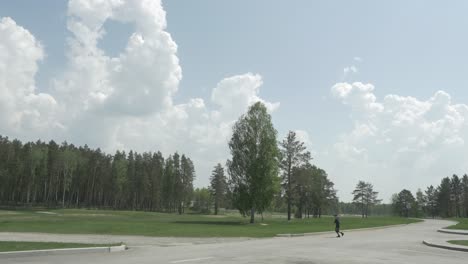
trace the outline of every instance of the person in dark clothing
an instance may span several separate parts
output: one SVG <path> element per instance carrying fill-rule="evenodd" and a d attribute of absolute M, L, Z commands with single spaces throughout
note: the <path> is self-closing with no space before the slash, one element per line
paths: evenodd
<path fill-rule="evenodd" d="M 340 220 L 338 216 L 339 215 L 335 215 L 335 221 L 334 219 L 335 227 L 335 232 L 337 233 L 337 237 L 340 237 L 340 233 L 342 237 L 343 235 L 344 237 L 344 233 L 340 231 Z"/>

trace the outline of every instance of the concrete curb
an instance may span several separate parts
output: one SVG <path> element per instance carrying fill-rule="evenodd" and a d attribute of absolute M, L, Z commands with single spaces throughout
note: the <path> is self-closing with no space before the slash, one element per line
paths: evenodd
<path fill-rule="evenodd" d="M 85 253 L 108 253 L 124 251 L 128 248 L 125 244 L 119 246 L 103 247 L 78 248 L 53 249 L 39 250 L 22 251 L 0 252 L 0 259 L 4 258 L 25 257 L 43 256 L 60 255 L 76 254 Z"/>
<path fill-rule="evenodd" d="M 376 230 L 385 229 L 389 228 L 406 226 L 412 224 L 417 224 L 415 223 L 409 223 L 411 224 L 406 224 L 392 225 L 376 227 L 365 228 L 351 229 L 344 229 L 341 231 L 346 232 L 354 232 L 361 231 Z M 333 231 L 326 231 L 318 232 L 306 233 L 286 234 L 278 234 L 274 237 L 294 237 L 311 236 L 327 234 L 334 233 L 332 234 L 336 233 L 332 230 Z"/>
<path fill-rule="evenodd" d="M 453 244 L 446 243 L 442 244 L 424 240 L 423 243 L 423 244 L 428 246 L 433 247 L 444 249 L 451 250 L 459 251 L 468 252 L 468 247 L 461 246 Z"/>
<path fill-rule="evenodd" d="M 449 229 L 441 228 L 443 229 L 438 229 L 437 232 L 444 233 L 460 235 L 468 235 L 468 230 L 461 230 L 453 229 Z"/>

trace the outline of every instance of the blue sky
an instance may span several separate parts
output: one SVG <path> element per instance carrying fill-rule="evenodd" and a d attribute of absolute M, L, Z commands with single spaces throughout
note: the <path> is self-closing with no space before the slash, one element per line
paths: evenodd
<path fill-rule="evenodd" d="M 372 84 L 375 88 L 371 93 L 381 105 L 388 94 L 415 98 L 420 102 L 430 101 L 440 89 L 451 97 L 450 105 L 468 104 L 468 64 L 466 48 L 468 44 L 466 11 L 468 7 L 467 1 L 328 1 L 293 1 L 285 2 L 261 0 L 220 1 L 216 0 L 184 1 L 161 1 L 168 21 L 166 30 L 177 45 L 177 55 L 183 78 L 177 83 L 178 91 L 170 95 L 175 105 L 184 104 L 194 98 L 202 98 L 207 109 L 216 109 L 217 105 L 211 98 L 212 90 L 225 78 L 250 72 L 261 75 L 263 83 L 258 96 L 268 102 L 279 102 L 280 106 L 272 112 L 274 122 L 281 138 L 290 130 L 305 131 L 310 140 L 308 144 L 318 165 L 324 167 L 335 181 L 343 199 L 349 198 L 354 182 L 361 178 L 373 182 L 377 187 L 384 188 L 393 174 L 378 177 L 372 174 L 395 164 L 359 163 L 359 159 L 347 162 L 346 171 L 338 169 L 344 161 L 338 159 L 334 153 L 336 144 L 346 142 L 347 146 L 353 145 L 357 150 L 365 150 L 367 157 L 378 155 L 371 150 L 380 137 L 394 128 L 386 128 L 376 117 L 368 118 L 353 108 L 354 100 L 348 101 L 347 95 L 337 96 L 331 91 L 335 84 L 359 82 Z M 46 57 L 38 63 L 39 70 L 36 76 L 36 91 L 54 95 L 52 80 L 61 77 L 69 64 L 66 54 L 69 49 L 67 38 L 74 38 L 68 27 L 67 1 L 17 1 L 0 1 L 0 17 L 10 17 L 20 26 L 26 29 L 42 44 Z M 453 168 L 437 167 L 398 168 L 393 173 L 414 173 L 408 184 L 397 176 L 394 190 L 381 191 L 386 198 L 405 187 L 414 191 L 417 186 L 424 188 L 429 184 L 437 184 L 440 178 L 456 173 L 468 172 L 463 160 Z M 107 33 L 97 44 L 109 57 L 116 57 L 125 50 L 129 38 L 135 30 L 135 22 L 128 18 L 125 22 L 106 20 L 103 26 Z M 357 124 L 370 124 L 382 133 L 369 143 L 346 137 L 357 130 Z M 119 144 L 97 145 L 111 150 L 120 147 L 144 150 L 141 146 L 119 140 Z M 441 148 L 429 145 L 429 151 L 436 153 L 428 160 L 440 163 L 444 161 Z M 206 185 L 210 169 L 201 165 L 198 185 Z M 61 133 L 59 139 L 94 144 L 75 135 Z M 466 122 L 458 127 L 456 136 L 466 140 Z M 12 130 L 2 131 L 10 136 L 29 138 L 33 136 Z M 400 148 L 386 150 L 385 154 L 393 157 L 405 149 L 405 142 Z M 421 134 L 398 130 L 398 137 L 421 137 Z M 185 150 L 194 154 L 205 145 L 195 145 Z M 222 153 L 212 161 L 199 161 L 214 164 L 223 158 Z M 46 132 L 41 132 L 44 139 L 57 137 Z M 166 150 L 181 149 L 179 145 L 167 145 Z M 356 70 L 345 74 L 343 69 L 352 67 Z M 468 156 L 466 152 L 457 149 L 464 158 Z M 427 174 L 428 170 L 446 174 Z M 440 140 L 450 136 L 438 134 Z M 426 119 L 417 122 L 436 123 Z M 162 144 L 156 140 L 154 148 Z M 420 127 L 428 127 L 421 123 Z"/>

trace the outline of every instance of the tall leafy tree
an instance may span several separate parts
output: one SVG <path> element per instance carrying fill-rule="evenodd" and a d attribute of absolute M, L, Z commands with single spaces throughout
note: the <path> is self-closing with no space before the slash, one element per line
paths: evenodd
<path fill-rule="evenodd" d="M 428 213 L 434 219 L 437 213 L 437 202 L 438 194 L 436 188 L 435 189 L 432 185 L 428 187 L 425 192 L 426 202 L 425 207 L 426 205 L 426 213 Z"/>
<path fill-rule="evenodd" d="M 427 202 L 427 198 L 420 188 L 418 189 L 416 193 L 416 215 L 417 217 L 421 217 L 425 212 L 425 210 Z"/>
<path fill-rule="evenodd" d="M 174 197 L 174 189 L 173 187 L 175 182 L 174 179 L 174 162 L 172 156 L 169 156 L 166 160 L 164 172 L 163 183 L 163 195 L 162 193 L 164 208 L 169 212 L 173 212 L 174 210 L 173 195 Z"/>
<path fill-rule="evenodd" d="M 210 213 L 210 209 L 212 202 L 210 192 L 208 188 L 198 188 L 194 190 L 193 199 L 194 197 L 193 210 L 201 213 L 208 214 Z"/>
<path fill-rule="evenodd" d="M 229 146 L 232 157 L 227 163 L 231 180 L 234 203 L 241 213 L 244 215 L 250 214 L 250 222 L 254 223 L 255 210 L 262 212 L 271 204 L 276 191 L 275 184 L 278 178 L 279 154 L 277 143 L 277 132 L 274 128 L 271 119 L 264 104 L 257 102 L 249 108 L 248 112 L 240 117 L 233 127 L 233 134 Z"/>
<path fill-rule="evenodd" d="M 379 203 L 380 201 L 377 197 L 379 193 L 375 191 L 374 192 L 374 187 L 371 183 L 362 181 L 359 181 L 356 187 L 352 193 L 353 195 L 353 203 L 357 204 L 361 210 L 361 215 L 363 218 L 368 216 L 369 214 L 369 208 L 374 205 Z"/>
<path fill-rule="evenodd" d="M 62 199 L 62 206 L 65 207 L 65 198 L 66 194 L 69 190 L 71 183 L 73 179 L 74 173 L 77 168 L 78 163 L 78 159 L 74 149 L 74 145 L 68 146 L 65 142 L 61 148 L 61 173 L 63 177 L 62 186 L 63 186 Z"/>
<path fill-rule="evenodd" d="M 365 195 L 365 215 L 366 219 L 368 217 L 370 208 L 375 205 L 379 203 L 382 200 L 378 199 L 378 192 L 373 190 L 375 189 L 374 188 L 372 184 L 368 182 L 367 184 L 366 182 Z"/>
<path fill-rule="evenodd" d="M 466 174 L 465 174 L 462 179 L 462 184 L 463 196 L 462 194 L 463 200 L 463 207 L 464 217 L 468 217 L 468 175 Z"/>
<path fill-rule="evenodd" d="M 440 185 L 439 185 L 437 189 L 438 197 L 437 202 L 440 215 L 444 217 L 453 217 L 452 212 L 451 191 L 451 185 L 450 178 L 448 177 L 444 177 L 446 178 L 443 178 Z"/>
<path fill-rule="evenodd" d="M 451 195 L 451 199 L 453 206 L 454 215 L 457 217 L 461 217 L 462 197 L 463 192 L 463 188 L 462 183 L 459 177 L 455 174 L 454 174 L 450 180 Z"/>
<path fill-rule="evenodd" d="M 193 193 L 193 182 L 195 178 L 195 169 L 193 163 L 190 158 L 188 158 L 184 155 L 182 155 L 181 159 L 181 163 L 182 185 L 182 212 L 184 212 L 184 208 L 188 205 L 189 205 L 192 199 Z"/>
<path fill-rule="evenodd" d="M 283 187 L 285 190 L 287 200 L 288 212 L 288 220 L 292 219 L 291 218 L 292 191 L 293 185 L 292 187 L 291 179 L 293 170 L 309 162 L 311 158 L 310 152 L 306 151 L 306 147 L 303 142 L 297 140 L 295 131 L 289 131 L 289 132 L 285 139 L 279 144 L 280 148 L 281 158 L 280 167 L 283 173 L 282 174 Z"/>
<path fill-rule="evenodd" d="M 368 188 L 367 190 L 367 183 L 363 181 L 359 181 L 352 193 L 353 195 L 353 203 L 357 204 L 360 207 L 361 211 L 362 218 L 364 218 L 366 213 L 366 208 L 367 204 L 366 201 Z"/>
<path fill-rule="evenodd" d="M 382 201 L 378 199 L 378 192 L 374 191 L 374 188 L 372 184 L 368 182 L 360 181 L 359 181 L 352 193 L 353 195 L 353 203 L 357 205 L 361 210 L 361 214 L 362 218 L 367 218 L 371 207 L 379 203 Z"/>
<path fill-rule="evenodd" d="M 211 187 L 210 190 L 212 195 L 214 199 L 214 214 L 217 215 L 219 206 L 222 206 L 226 195 L 227 189 L 227 182 L 226 177 L 224 173 L 224 169 L 220 163 L 218 163 L 215 167 L 212 173 L 210 180 Z"/>
<path fill-rule="evenodd" d="M 334 188 L 334 184 L 328 177 L 327 173 L 322 169 L 315 166 L 311 166 L 312 181 L 311 196 L 311 200 L 309 206 L 309 210 L 311 210 L 314 217 L 318 217 L 320 218 L 322 214 L 324 214 L 325 210 L 328 210 L 330 206 L 336 204 L 337 199 L 336 192 Z"/>
<path fill-rule="evenodd" d="M 393 206 L 395 210 L 400 216 L 409 217 L 413 209 L 414 211 L 415 200 L 414 196 L 412 194 L 409 190 L 404 189 L 399 193 L 395 196 L 393 198 Z"/>

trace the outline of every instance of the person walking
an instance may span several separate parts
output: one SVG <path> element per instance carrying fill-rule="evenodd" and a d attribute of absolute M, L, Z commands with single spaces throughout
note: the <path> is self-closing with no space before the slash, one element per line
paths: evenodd
<path fill-rule="evenodd" d="M 340 237 L 340 233 L 342 237 L 343 235 L 344 237 L 344 233 L 340 231 L 340 220 L 338 216 L 339 215 L 334 215 L 335 217 L 334 224 L 335 222 L 335 232 L 337 233 L 337 237 Z"/>

